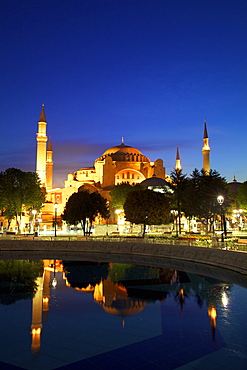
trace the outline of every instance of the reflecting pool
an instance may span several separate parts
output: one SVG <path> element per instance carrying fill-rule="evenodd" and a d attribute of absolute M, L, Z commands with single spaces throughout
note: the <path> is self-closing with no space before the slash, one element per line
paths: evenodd
<path fill-rule="evenodd" d="M 247 296 L 247 277 L 221 269 L 204 267 L 203 265 L 189 264 L 177 265 L 171 262 L 155 263 L 122 263 L 111 260 L 105 261 L 57 259 L 51 260 L 0 260 L 0 365 L 1 369 L 109 369 L 217 369 L 247 369 L 247 322 L 246 318 Z"/>

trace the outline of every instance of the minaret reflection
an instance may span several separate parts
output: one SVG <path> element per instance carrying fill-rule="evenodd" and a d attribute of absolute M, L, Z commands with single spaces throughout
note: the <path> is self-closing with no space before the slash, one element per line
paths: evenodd
<path fill-rule="evenodd" d="M 32 342 L 31 347 L 33 354 L 37 354 L 40 348 L 40 341 L 42 326 L 42 311 L 43 291 L 43 287 L 44 275 L 36 279 L 37 289 L 32 301 L 32 323 L 31 328 Z"/>
<path fill-rule="evenodd" d="M 55 260 L 43 260 L 43 266 L 44 268 L 42 276 L 38 277 L 35 281 L 37 285 L 37 289 L 35 294 L 32 300 L 32 315 L 31 334 L 32 338 L 31 349 L 34 354 L 38 354 L 41 344 L 41 334 L 43 326 L 42 319 L 42 314 L 44 311 L 44 321 L 46 321 L 49 309 L 50 296 L 51 282 L 50 284 L 51 275 L 51 271 L 56 272 L 56 265 Z"/>
<path fill-rule="evenodd" d="M 49 260 L 44 260 L 44 274 L 43 293 L 43 307 L 44 317 L 44 321 L 46 321 L 48 315 L 50 298 L 50 281 L 51 275 L 50 277 L 51 272 L 49 268 L 47 267 L 49 266 L 51 261 Z"/>
<path fill-rule="evenodd" d="M 212 305 L 208 307 L 208 314 L 210 318 L 210 324 L 212 332 L 213 339 L 215 340 L 216 323 L 216 319 L 217 315 L 216 307 Z"/>

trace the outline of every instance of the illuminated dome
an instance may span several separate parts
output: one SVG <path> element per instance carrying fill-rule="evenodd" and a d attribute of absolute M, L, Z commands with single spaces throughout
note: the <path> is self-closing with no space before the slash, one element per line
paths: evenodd
<path fill-rule="evenodd" d="M 111 157 L 113 161 L 124 161 L 145 162 L 150 162 L 150 159 L 143 155 L 141 151 L 133 147 L 125 145 L 122 141 L 121 145 L 115 146 L 105 151 L 102 156 L 97 159 L 97 161 L 103 160 L 107 157 L 109 156 Z"/>

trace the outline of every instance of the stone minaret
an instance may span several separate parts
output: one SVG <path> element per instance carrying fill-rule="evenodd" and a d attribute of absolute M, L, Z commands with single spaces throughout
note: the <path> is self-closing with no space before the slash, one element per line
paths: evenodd
<path fill-rule="evenodd" d="M 179 151 L 178 147 L 177 146 L 176 153 L 176 161 L 175 170 L 182 170 L 182 166 L 181 165 Z"/>
<path fill-rule="evenodd" d="M 42 186 L 46 186 L 46 168 L 47 152 L 46 147 L 47 143 L 46 128 L 47 123 L 44 108 L 44 104 L 42 104 L 42 108 L 39 121 L 38 124 L 38 133 L 36 134 L 37 146 L 36 168 L 36 173 L 38 174 L 41 181 Z"/>
<path fill-rule="evenodd" d="M 210 171 L 210 150 L 208 134 L 207 132 L 206 119 L 204 121 L 204 129 L 203 146 L 202 150 L 203 158 L 203 170 L 207 173 L 211 172 Z"/>
<path fill-rule="evenodd" d="M 52 189 L 53 175 L 53 156 L 52 143 L 50 139 L 49 138 L 47 145 L 47 152 L 46 169 L 46 190 L 50 190 Z"/>

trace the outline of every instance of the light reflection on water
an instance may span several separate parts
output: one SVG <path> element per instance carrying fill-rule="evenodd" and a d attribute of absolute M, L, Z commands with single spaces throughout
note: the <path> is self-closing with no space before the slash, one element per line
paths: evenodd
<path fill-rule="evenodd" d="M 26 369 L 53 369 L 63 367 L 71 369 L 75 366 L 86 368 L 108 368 L 111 364 L 113 368 L 157 368 L 164 365 L 166 369 L 174 369 L 189 363 L 196 369 L 206 365 L 219 364 L 230 370 L 233 362 L 238 369 L 244 368 L 247 363 L 247 325 L 246 320 L 247 292 L 246 288 L 216 278 L 169 267 L 151 267 L 117 263 L 101 263 L 53 260 L 43 260 L 44 269 L 37 262 L 19 261 L 10 263 L 2 261 L 0 267 L 1 282 L 0 286 L 1 348 L 0 359 L 6 367 L 11 364 Z"/>

